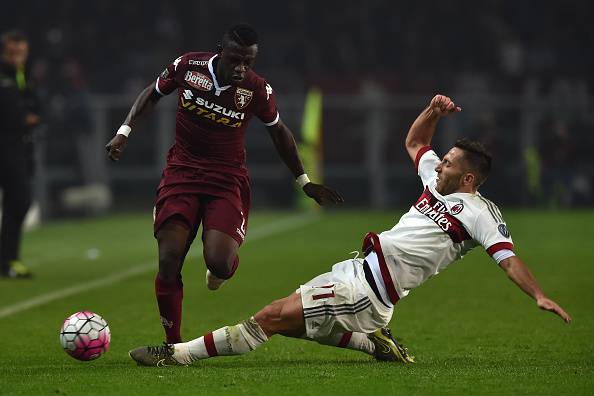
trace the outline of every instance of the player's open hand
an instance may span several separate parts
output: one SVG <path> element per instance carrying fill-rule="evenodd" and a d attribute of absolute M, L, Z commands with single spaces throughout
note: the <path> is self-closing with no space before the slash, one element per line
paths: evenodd
<path fill-rule="evenodd" d="M 121 134 L 117 134 L 106 144 L 105 148 L 108 153 L 109 158 L 113 161 L 117 161 L 120 159 L 121 155 L 126 147 L 128 138 Z"/>
<path fill-rule="evenodd" d="M 557 303 L 552 300 L 544 296 L 537 299 L 537 304 L 540 309 L 552 312 L 560 317 L 567 323 L 571 323 L 571 318 Z"/>
<path fill-rule="evenodd" d="M 324 205 L 328 203 L 332 203 L 335 204 L 344 202 L 343 197 L 339 193 L 320 184 L 309 182 L 303 188 L 304 192 L 310 197 L 316 201 L 320 205 Z"/>
<path fill-rule="evenodd" d="M 460 112 L 462 110 L 461 107 L 456 106 L 452 99 L 444 95 L 437 94 L 439 95 L 434 96 L 430 104 L 430 108 L 437 114 L 442 117 L 452 113 Z"/>

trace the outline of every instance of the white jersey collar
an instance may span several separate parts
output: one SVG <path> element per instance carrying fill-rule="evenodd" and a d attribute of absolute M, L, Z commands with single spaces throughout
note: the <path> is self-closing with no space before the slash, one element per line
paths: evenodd
<path fill-rule="evenodd" d="M 215 91 L 215 96 L 219 96 L 221 92 L 231 87 L 231 85 L 227 85 L 222 87 L 220 86 L 214 71 L 213 64 L 214 59 L 219 55 L 215 54 L 209 59 L 208 64 L 208 68 L 214 83 Z"/>

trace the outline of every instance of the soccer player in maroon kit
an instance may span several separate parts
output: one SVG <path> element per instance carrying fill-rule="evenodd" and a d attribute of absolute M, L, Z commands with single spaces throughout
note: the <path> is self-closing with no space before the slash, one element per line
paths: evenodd
<path fill-rule="evenodd" d="M 232 277 L 239 264 L 238 250 L 246 235 L 250 203 L 250 182 L 247 169 L 244 142 L 246 128 L 253 115 L 257 116 L 266 126 L 277 151 L 306 194 L 321 205 L 344 201 L 338 193 L 322 185 L 310 182 L 305 172 L 297 150 L 293 134 L 280 118 L 271 86 L 252 70 L 258 49 L 256 32 L 249 25 L 235 25 L 225 33 L 217 53 L 193 52 L 182 55 L 166 68 L 159 77 L 139 94 L 123 124 L 115 136 L 106 146 L 110 160 L 118 161 L 128 142 L 128 136 L 140 118 L 151 110 L 162 96 L 170 94 L 177 89 L 178 99 L 175 142 L 167 155 L 167 164 L 158 187 L 154 215 L 154 235 L 158 242 L 159 270 L 155 280 L 155 291 L 167 343 L 181 342 L 180 328 L 183 292 L 181 270 L 185 257 L 201 223 L 203 227 L 203 254 L 207 268 L 207 287 L 213 290 Z"/>

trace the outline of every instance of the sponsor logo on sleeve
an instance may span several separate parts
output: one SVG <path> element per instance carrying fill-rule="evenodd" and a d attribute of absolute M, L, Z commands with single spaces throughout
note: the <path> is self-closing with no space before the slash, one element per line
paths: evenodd
<path fill-rule="evenodd" d="M 161 74 L 160 73 L 160 78 L 165 79 L 169 76 L 169 72 L 168 68 L 165 68 Z"/>
<path fill-rule="evenodd" d="M 213 83 L 211 79 L 205 75 L 196 71 L 187 71 L 185 75 L 184 80 L 191 86 L 197 89 L 204 91 L 209 91 L 213 88 Z"/>
<path fill-rule="evenodd" d="M 267 100 L 268 102 L 269 98 L 273 91 L 270 85 L 270 84 L 267 83 L 266 86 Z"/>
<path fill-rule="evenodd" d="M 174 67 L 174 70 L 177 70 L 177 67 L 182 58 L 182 56 L 178 57 L 173 63 Z"/>
<path fill-rule="evenodd" d="M 498 226 L 498 230 L 500 234 L 506 238 L 508 238 L 510 237 L 510 233 L 505 224 L 499 224 Z"/>
<path fill-rule="evenodd" d="M 459 203 L 455 205 L 451 208 L 451 214 L 456 215 L 457 215 L 462 211 L 464 207 L 462 203 Z"/>
<path fill-rule="evenodd" d="M 238 87 L 237 89 L 236 87 L 235 98 L 235 102 L 237 109 L 241 110 L 242 109 L 248 106 L 248 105 L 251 101 L 253 96 L 253 91 Z"/>

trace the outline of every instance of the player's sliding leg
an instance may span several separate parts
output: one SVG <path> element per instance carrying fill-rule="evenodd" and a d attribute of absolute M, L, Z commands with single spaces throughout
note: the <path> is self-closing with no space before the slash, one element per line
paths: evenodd
<path fill-rule="evenodd" d="M 165 343 L 159 346 L 140 347 L 130 351 L 129 354 L 138 364 L 148 366 L 188 365 L 197 360 L 218 356 L 241 355 L 253 350 L 269 339 L 254 318 L 249 319 L 233 326 L 226 326 L 191 341 L 184 343 L 169 344 Z"/>
<path fill-rule="evenodd" d="M 275 334 L 280 334 L 291 337 L 300 337 L 305 331 L 301 301 L 299 295 L 295 293 L 290 296 L 273 302 L 257 313 L 253 317 L 234 326 L 227 326 L 209 333 L 204 336 L 188 342 L 174 345 L 173 360 L 181 364 L 189 364 L 196 360 L 217 356 L 240 355 L 254 350 Z"/>
<path fill-rule="evenodd" d="M 364 352 L 370 355 L 373 355 L 375 351 L 375 344 L 370 339 L 367 334 L 356 332 L 333 332 L 327 336 L 319 338 L 303 338 L 309 340 L 314 341 L 322 345 L 325 345 L 355 350 Z"/>
<path fill-rule="evenodd" d="M 225 233 L 214 229 L 209 229 L 204 232 L 204 238 L 203 254 L 207 268 L 206 280 L 208 289 L 215 290 L 219 288 L 225 281 L 233 276 L 238 266 L 239 262 L 238 252 L 239 244 L 236 240 Z"/>
<path fill-rule="evenodd" d="M 415 358 L 408 354 L 407 348 L 400 344 L 392 337 L 390 329 L 386 327 L 369 334 L 358 332 L 334 332 L 325 337 L 317 338 L 305 338 L 314 341 L 320 344 L 355 350 L 363 352 L 373 356 L 378 360 L 387 361 L 398 361 L 406 363 L 413 363 Z"/>
<path fill-rule="evenodd" d="M 305 331 L 303 316 L 303 312 L 299 295 L 295 293 L 289 297 L 273 302 L 260 311 L 253 317 L 234 326 L 226 326 L 191 341 L 172 345 L 167 344 L 160 346 L 136 348 L 129 353 L 132 358 L 140 364 L 150 366 L 179 365 L 189 364 L 194 361 L 216 356 L 238 355 L 246 353 L 255 349 L 275 334 L 281 334 L 294 337 L 300 337 Z"/>
<path fill-rule="evenodd" d="M 399 361 L 405 363 L 412 362 L 405 348 L 399 344 L 391 335 L 386 326 L 393 314 L 393 307 L 386 306 L 373 290 L 366 278 L 362 260 L 351 259 L 335 264 L 330 272 L 318 276 L 300 287 L 300 292 L 306 329 L 306 337 L 322 344 L 348 348 L 362 351 L 372 355 L 379 360 Z M 357 332 L 343 332 L 346 330 L 356 330 Z M 342 329 L 343 333 L 337 333 L 338 329 Z"/>
<path fill-rule="evenodd" d="M 166 339 L 167 343 L 174 343 L 181 342 L 180 325 L 181 327 L 182 313 L 183 285 L 181 277 L 181 270 L 185 256 L 192 238 L 192 234 L 188 227 L 184 222 L 174 217 L 169 220 L 158 230 L 156 235 L 158 243 L 159 255 L 159 271 L 155 280 L 155 292 L 159 309 L 162 324 L 166 334 Z"/>
<path fill-rule="evenodd" d="M 280 334 L 292 337 L 301 337 L 305 332 L 303 313 L 300 296 L 296 292 L 290 296 L 273 302 L 260 311 L 253 317 L 234 326 L 226 326 L 191 341 L 172 345 L 167 344 L 160 346 L 136 348 L 128 353 L 139 364 L 149 366 L 186 365 L 198 360 L 216 356 L 240 355 L 255 349 L 275 334 Z"/>
<path fill-rule="evenodd" d="M 240 355 L 252 351 L 268 340 L 272 335 L 279 334 L 290 337 L 301 338 L 306 332 L 301 297 L 297 292 L 290 296 L 272 303 L 260 311 L 253 317 L 234 326 L 226 326 L 189 342 L 150 347 L 141 347 L 130 351 L 130 356 L 140 364 L 149 366 L 186 365 L 199 360 L 217 356 Z M 393 360 L 408 361 L 403 358 L 399 359 L 378 357 L 377 352 L 380 348 L 390 344 L 386 337 L 382 338 L 383 343 L 378 344 L 372 337 L 371 341 L 366 334 L 355 332 L 351 333 L 332 333 L 325 337 L 313 340 L 321 344 L 348 348 L 361 351 L 372 355 L 381 360 Z"/>

